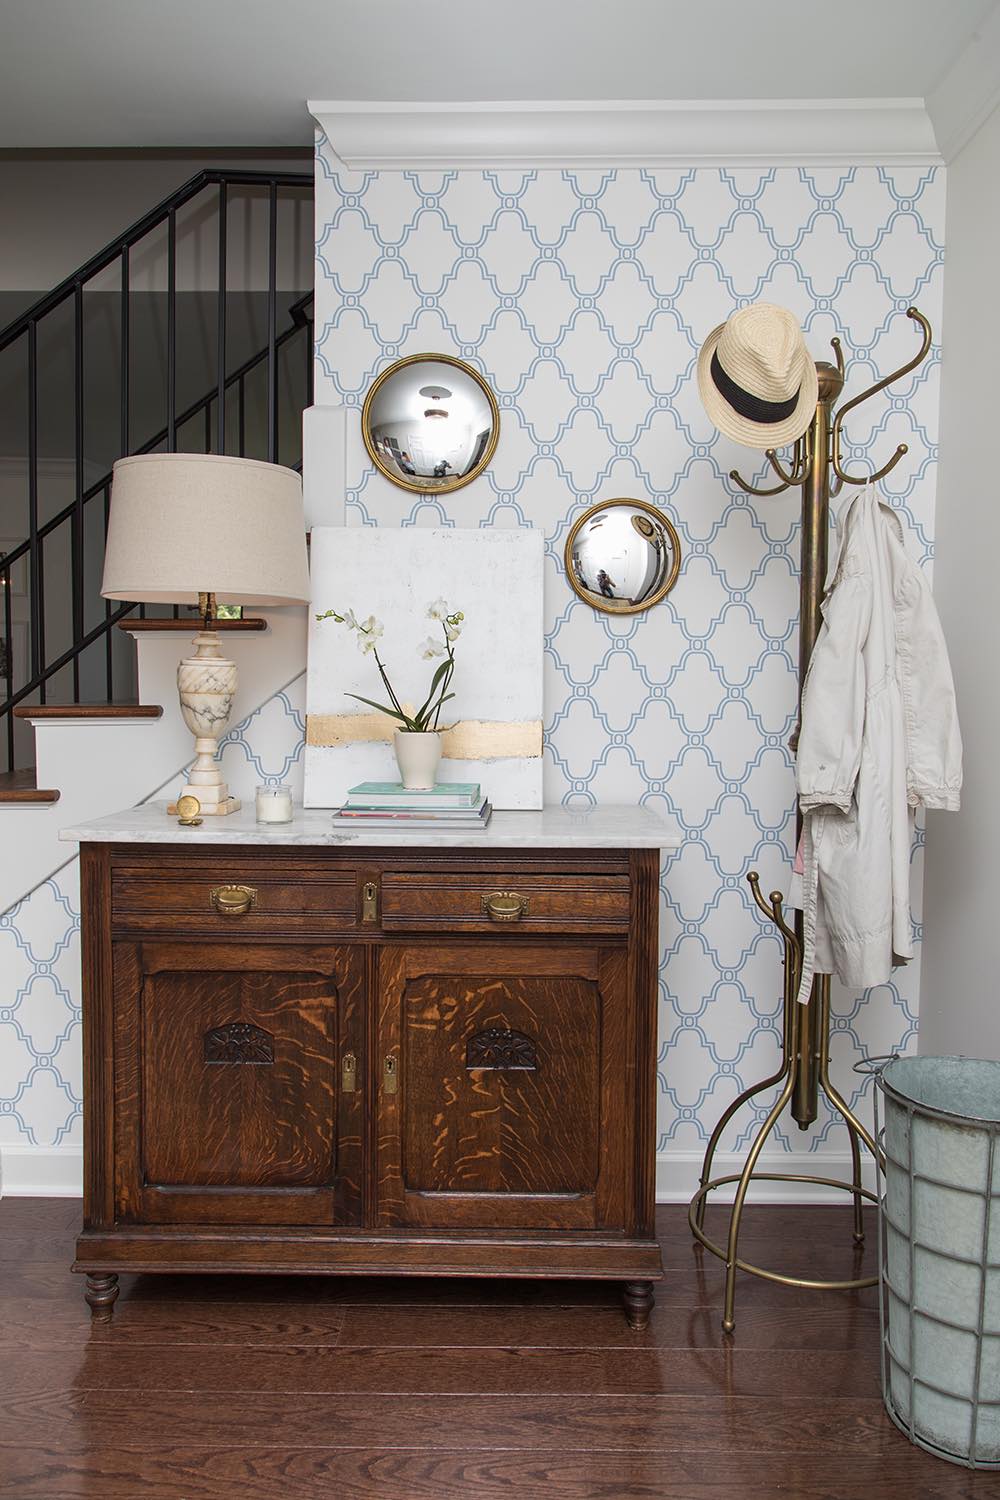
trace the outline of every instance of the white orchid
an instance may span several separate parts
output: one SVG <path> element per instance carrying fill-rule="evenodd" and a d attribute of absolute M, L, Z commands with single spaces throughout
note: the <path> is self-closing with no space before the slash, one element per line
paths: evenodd
<path fill-rule="evenodd" d="M 453 643 L 461 634 L 464 613 L 460 610 L 450 611 L 446 601 L 441 598 L 428 605 L 427 616 L 441 625 L 441 639 L 429 635 L 417 648 L 423 660 L 446 658 L 434 670 L 427 699 L 418 710 L 405 710 L 393 687 L 378 650 L 378 643 L 384 632 L 384 625 L 372 615 L 360 621 L 352 610 L 346 609 L 342 615 L 332 608 L 315 616 L 318 622 L 331 619 L 357 632 L 357 644 L 363 655 L 372 654 L 390 702 L 390 706 L 356 694 L 348 695 L 369 707 L 374 708 L 396 720 L 404 731 L 414 733 L 434 731 L 438 728 L 442 706 L 456 695 L 448 690 L 455 670 Z"/>

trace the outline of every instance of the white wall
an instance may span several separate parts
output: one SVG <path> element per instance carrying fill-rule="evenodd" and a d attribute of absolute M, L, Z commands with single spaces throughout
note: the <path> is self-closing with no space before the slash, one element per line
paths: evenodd
<path fill-rule="evenodd" d="M 925 955 L 921 994 L 920 1051 L 931 1054 L 962 1054 L 1000 1059 L 1000 1005 L 997 1000 L 997 900 L 1000 889 L 1000 799 L 996 766 L 1000 749 L 1000 661 L 996 612 L 998 560 L 1000 556 L 1000 496 L 997 478 L 997 361 L 1000 344 L 1000 310 L 996 290 L 997 247 L 1000 242 L 1000 113 L 997 109 L 948 168 L 947 217 L 949 256 L 945 281 L 946 338 L 942 374 L 940 471 L 934 587 L 955 674 L 965 751 L 963 806 L 961 814 L 929 814 L 927 825 L 927 876 L 924 907 Z"/>

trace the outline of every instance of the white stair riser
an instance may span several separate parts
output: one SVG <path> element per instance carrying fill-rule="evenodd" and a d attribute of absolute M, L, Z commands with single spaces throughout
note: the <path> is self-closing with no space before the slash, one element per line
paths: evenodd
<path fill-rule="evenodd" d="M 161 705 L 164 711 L 160 719 L 76 719 L 35 721 L 38 786 L 60 790 L 60 801 L 50 805 L 10 804 L 0 807 L 0 914 L 66 862 L 73 849 L 59 842 L 59 829 L 136 804 L 155 793 L 194 758 L 193 738 L 181 719 L 176 686 L 177 662 L 189 649 L 189 637 L 183 632 L 139 632 L 137 636 L 140 703 Z M 226 649 L 237 662 L 240 676 L 231 722 L 235 726 L 305 669 L 306 609 L 299 607 L 262 612 L 270 627 L 260 633 L 227 633 Z M 253 795 L 250 784 L 235 790 Z"/>

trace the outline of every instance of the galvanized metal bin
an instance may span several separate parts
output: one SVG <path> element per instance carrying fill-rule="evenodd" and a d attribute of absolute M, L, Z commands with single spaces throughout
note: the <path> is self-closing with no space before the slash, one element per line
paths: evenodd
<path fill-rule="evenodd" d="M 913 1442 L 942 1457 L 975 1468 L 1000 1468 L 1000 1063 L 957 1057 L 893 1058 L 876 1076 L 884 1101 L 885 1174 L 880 1216 L 880 1252 L 883 1394 L 888 1413 Z"/>

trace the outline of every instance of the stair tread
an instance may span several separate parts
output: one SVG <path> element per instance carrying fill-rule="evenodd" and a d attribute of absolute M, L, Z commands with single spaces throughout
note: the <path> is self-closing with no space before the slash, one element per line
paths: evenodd
<path fill-rule="evenodd" d="M 41 789 L 36 786 L 36 774 L 34 767 L 0 774 L 0 803 L 54 803 L 60 798 L 60 791 L 53 789 Z"/>
<path fill-rule="evenodd" d="M 163 618 L 134 619 L 128 616 L 118 622 L 118 629 L 129 632 L 182 631 L 189 635 L 195 634 L 202 629 L 202 622 L 195 617 L 183 619 Z M 224 619 L 213 622 L 211 629 L 223 632 L 260 631 L 267 629 L 268 622 L 265 618 L 249 617 L 241 619 Z"/>
<path fill-rule="evenodd" d="M 96 718 L 115 719 L 137 718 L 158 719 L 164 711 L 160 705 L 120 704 L 91 704 L 77 703 L 62 705 L 46 703 L 47 704 L 20 704 L 12 710 L 14 717 L 24 719 Z"/>

